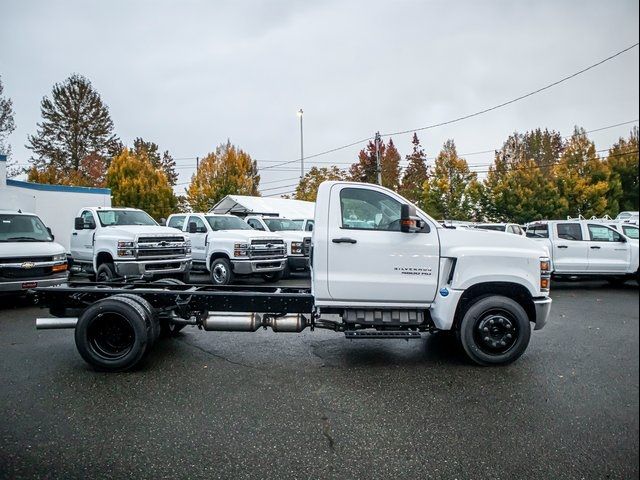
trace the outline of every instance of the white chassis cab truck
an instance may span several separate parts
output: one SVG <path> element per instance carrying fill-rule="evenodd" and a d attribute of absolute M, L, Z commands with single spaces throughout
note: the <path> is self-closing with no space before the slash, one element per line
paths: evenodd
<path fill-rule="evenodd" d="M 527 237 L 532 238 L 548 248 L 552 262 L 552 275 L 558 279 L 601 278 L 617 283 L 634 278 L 638 279 L 639 261 L 639 250 L 638 241 L 630 238 L 599 220 L 558 220 L 556 221 L 540 221 L 529 224 L 527 230 Z"/>
<path fill-rule="evenodd" d="M 305 271 L 309 270 L 309 258 L 311 243 L 313 224 L 305 219 L 289 219 L 278 217 L 271 217 L 255 216 L 253 215 L 245 217 L 245 221 L 254 229 L 259 231 L 274 232 L 280 235 L 286 241 L 287 257 L 287 262 L 285 268 L 284 277 L 288 277 L 291 271 Z M 305 230 L 308 228 L 312 230 Z"/>
<path fill-rule="evenodd" d="M 236 216 L 207 213 L 192 213 L 188 214 L 174 214 L 168 218 L 167 225 L 189 234 L 192 246 L 193 268 L 208 271 L 213 285 L 227 285 L 233 283 L 236 276 L 261 276 L 266 282 L 275 282 L 282 278 L 286 260 L 285 253 L 285 245 L 283 239 L 277 234 L 256 231 Z"/>
<path fill-rule="evenodd" d="M 143 358 L 165 325 L 174 325 L 173 333 L 186 325 L 194 325 L 206 331 L 253 331 L 268 327 L 277 332 L 292 332 L 320 328 L 342 333 L 349 339 L 417 339 L 425 332 L 454 331 L 469 359 L 481 365 L 505 365 L 519 358 L 527 348 L 532 330 L 545 326 L 550 310 L 549 285 L 550 263 L 543 248 L 537 242 L 516 235 L 445 228 L 397 194 L 381 186 L 346 182 L 324 182 L 318 190 L 311 257 L 312 271 L 311 288 L 215 286 L 182 284 L 171 279 L 150 284 L 132 283 L 96 285 L 73 283 L 64 286 L 39 288 L 34 291 L 41 305 L 48 307 L 53 317 L 36 319 L 36 328 L 74 328 L 77 349 L 85 360 L 98 369 L 116 371 L 132 368 Z"/>
<path fill-rule="evenodd" d="M 92 207 L 81 209 L 76 217 L 70 243 L 72 261 L 74 269 L 94 274 L 98 282 L 111 281 L 119 277 L 147 278 L 172 277 L 187 281 L 191 265 L 191 246 L 188 237 L 169 227 L 159 226 L 145 211 L 129 208 L 113 208 Z"/>

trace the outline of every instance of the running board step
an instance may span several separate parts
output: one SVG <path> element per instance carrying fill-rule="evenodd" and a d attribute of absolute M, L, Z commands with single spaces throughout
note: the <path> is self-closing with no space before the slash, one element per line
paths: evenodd
<path fill-rule="evenodd" d="M 409 340 L 410 339 L 420 339 L 421 335 L 420 332 L 410 331 L 367 331 L 357 330 L 355 331 L 346 331 L 344 336 L 348 339 L 388 339 L 392 338 Z"/>

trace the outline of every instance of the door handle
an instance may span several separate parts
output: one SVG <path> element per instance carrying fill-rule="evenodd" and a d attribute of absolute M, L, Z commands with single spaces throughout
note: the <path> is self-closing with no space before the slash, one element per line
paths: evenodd
<path fill-rule="evenodd" d="M 589 248 L 594 249 L 601 249 L 601 247 L 599 246 L 592 246 Z"/>
<path fill-rule="evenodd" d="M 569 247 L 566 245 L 560 245 L 556 248 L 562 249 L 566 249 Z"/>
<path fill-rule="evenodd" d="M 353 244 L 357 243 L 357 240 L 351 238 L 347 238 L 343 237 L 341 238 L 336 238 L 332 239 L 332 242 L 335 243 L 348 243 Z"/>
<path fill-rule="evenodd" d="M 77 232 L 75 232 L 71 234 L 73 235 L 71 236 L 77 236 L 78 235 Z"/>

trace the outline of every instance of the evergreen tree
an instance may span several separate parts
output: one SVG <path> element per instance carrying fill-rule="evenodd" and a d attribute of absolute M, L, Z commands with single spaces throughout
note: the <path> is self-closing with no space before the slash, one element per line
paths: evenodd
<path fill-rule="evenodd" d="M 609 151 L 606 162 L 611 174 L 610 188 L 607 194 L 611 215 L 616 215 L 621 211 L 639 211 L 640 196 L 639 183 L 638 127 L 634 127 L 630 134 L 628 139 L 620 138 Z"/>
<path fill-rule="evenodd" d="M 399 189 L 400 179 L 400 162 L 401 156 L 396 148 L 392 139 L 390 138 L 384 150 L 384 153 L 381 157 L 381 172 L 382 186 L 390 189 L 396 191 Z"/>
<path fill-rule="evenodd" d="M 102 158 L 106 169 L 111 158 L 122 149 L 121 143 L 113 132 L 114 128 L 108 109 L 87 78 L 74 74 L 62 83 L 54 85 L 51 99 L 46 97 L 41 101 L 42 122 L 38 124 L 37 134 L 29 136 L 26 147 L 33 151 L 32 164 L 36 171 L 55 170 L 58 178 L 67 178 L 82 171 L 82 161 L 90 155 L 96 155 Z M 91 182 L 91 177 L 85 174 L 80 176 Z"/>
<path fill-rule="evenodd" d="M 300 181 L 296 189 L 295 195 L 295 199 L 315 202 L 320 184 L 325 181 L 336 180 L 344 180 L 346 176 L 345 173 L 336 166 L 317 168 L 319 167 L 313 166 Z"/>
<path fill-rule="evenodd" d="M 178 204 L 177 199 L 163 171 L 154 167 L 144 152 L 136 154 L 126 149 L 113 159 L 107 173 L 106 184 L 112 191 L 112 206 L 130 207 L 142 209 L 148 213 L 157 220 L 164 218 L 175 212 Z"/>
<path fill-rule="evenodd" d="M 0 154 L 6 155 L 8 163 L 7 166 L 7 176 L 11 177 L 19 173 L 19 169 L 11 162 L 11 146 L 7 141 L 8 136 L 15 130 L 16 126 L 15 125 L 12 99 L 3 97 L 4 88 L 1 77 L 0 75 Z"/>
<path fill-rule="evenodd" d="M 416 133 L 414 133 L 412 141 L 413 148 L 412 153 L 406 156 L 409 163 L 403 174 L 399 193 L 420 207 L 422 203 L 424 183 L 428 180 L 428 172 L 426 162 L 426 157 Z"/>
<path fill-rule="evenodd" d="M 207 212 L 211 207 L 225 196 L 231 194 L 259 196 L 259 186 L 260 176 L 258 172 L 257 163 L 251 159 L 250 155 L 228 142 L 219 146 L 200 161 L 200 166 L 197 172 L 192 176 L 191 183 L 186 190 L 186 198 L 192 210 L 196 212 Z"/>
<path fill-rule="evenodd" d="M 424 187 L 424 205 L 427 212 L 435 218 L 440 219 L 471 220 L 475 215 L 478 186 L 476 173 L 470 171 L 467 162 L 463 158 L 459 157 L 453 140 L 447 140 L 436 159 L 434 167 Z"/>
<path fill-rule="evenodd" d="M 145 152 L 154 167 L 154 168 L 162 170 L 166 175 L 169 182 L 173 186 L 175 186 L 178 176 L 175 169 L 176 167 L 176 162 L 167 150 L 160 154 L 158 145 L 153 142 L 148 142 L 139 137 L 134 140 L 133 148 L 133 152 L 137 154 Z"/>

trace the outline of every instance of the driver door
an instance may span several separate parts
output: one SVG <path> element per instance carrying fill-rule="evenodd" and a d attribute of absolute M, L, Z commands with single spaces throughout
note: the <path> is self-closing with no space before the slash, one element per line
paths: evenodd
<path fill-rule="evenodd" d="M 93 249 L 94 237 L 96 226 L 96 220 L 91 211 L 85 210 L 80 215 L 83 220 L 83 224 L 84 228 L 81 230 L 74 230 L 71 235 L 70 248 L 72 256 L 75 261 L 86 262 L 93 262 Z"/>
<path fill-rule="evenodd" d="M 200 217 L 194 216 L 190 216 L 187 225 L 187 232 L 189 229 L 189 224 L 194 223 L 196 224 L 196 233 L 189 233 L 192 245 L 192 258 L 194 262 L 202 263 L 206 262 L 207 239 L 208 231 L 204 221 Z"/>
<path fill-rule="evenodd" d="M 431 225 L 416 233 L 400 232 L 401 201 L 382 190 L 367 186 L 360 187 L 337 184 L 333 187 L 331 193 L 327 244 L 328 248 L 328 290 L 331 298 L 336 301 L 391 304 L 396 303 L 429 303 L 434 300 L 438 284 L 439 262 L 439 240 L 435 227 Z"/>

